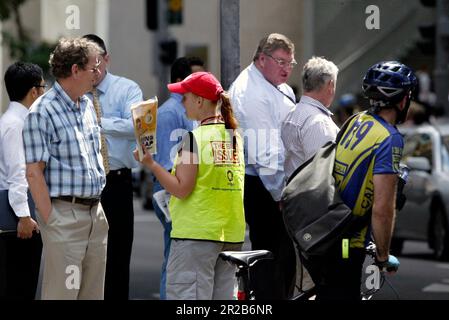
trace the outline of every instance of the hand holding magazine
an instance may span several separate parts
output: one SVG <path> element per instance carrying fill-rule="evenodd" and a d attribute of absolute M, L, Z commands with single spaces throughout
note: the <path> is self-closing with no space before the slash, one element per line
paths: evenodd
<path fill-rule="evenodd" d="M 155 193 L 154 192 L 153 197 L 159 207 L 163 213 L 165 217 L 165 221 L 168 223 L 171 222 L 171 219 L 169 211 L 169 203 L 171 195 L 165 190 L 161 190 Z"/>
<path fill-rule="evenodd" d="M 148 100 L 143 101 L 132 106 L 131 110 L 138 153 L 139 155 L 139 160 L 143 160 L 143 154 L 142 145 L 145 145 L 146 151 L 152 154 L 157 154 L 156 143 L 157 113 L 158 100 L 156 96 Z"/>

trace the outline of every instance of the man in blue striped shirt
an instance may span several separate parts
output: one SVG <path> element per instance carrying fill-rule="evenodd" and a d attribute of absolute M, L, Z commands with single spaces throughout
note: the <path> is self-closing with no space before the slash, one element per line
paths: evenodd
<path fill-rule="evenodd" d="M 108 224 L 99 201 L 102 190 L 105 184 L 105 174 L 100 151 L 100 132 L 92 102 L 84 94 L 92 89 L 95 81 L 99 76 L 99 55 L 103 52 L 96 44 L 85 39 L 61 39 L 50 57 L 51 70 L 56 79 L 53 87 L 33 104 L 25 122 L 23 133 L 28 182 L 37 210 L 37 216 L 42 236 L 45 260 L 41 299 L 103 299 L 106 258 Z"/>

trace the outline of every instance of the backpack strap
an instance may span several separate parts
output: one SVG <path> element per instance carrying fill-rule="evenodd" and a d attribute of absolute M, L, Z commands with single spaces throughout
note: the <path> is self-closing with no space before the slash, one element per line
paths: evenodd
<path fill-rule="evenodd" d="M 348 127 L 350 122 L 356 117 L 360 115 L 365 112 L 362 111 L 362 112 L 357 113 L 353 115 L 345 121 L 341 128 L 340 129 L 336 137 L 336 138 L 335 142 L 337 146 L 343 135 L 347 129 Z"/>
<path fill-rule="evenodd" d="M 337 134 L 335 142 L 330 141 L 325 144 L 322 148 L 327 147 L 329 147 L 329 144 L 335 144 L 336 147 L 340 141 L 350 122 L 357 116 L 363 112 L 359 112 L 359 113 L 353 115 L 345 121 L 342 127 Z M 314 155 L 305 162 L 295 169 L 295 170 L 286 181 L 286 185 L 288 185 L 293 178 L 305 167 L 311 162 L 312 162 L 315 156 L 316 155 Z"/>

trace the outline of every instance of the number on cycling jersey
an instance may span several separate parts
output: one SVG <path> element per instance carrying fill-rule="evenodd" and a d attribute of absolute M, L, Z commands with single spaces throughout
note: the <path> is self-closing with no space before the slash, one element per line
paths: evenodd
<path fill-rule="evenodd" d="M 347 131 L 347 132 L 343 138 L 341 140 L 339 144 L 339 145 L 343 146 L 343 145 L 346 141 L 351 136 L 351 139 L 350 138 L 348 142 L 353 138 L 352 137 L 353 133 L 356 126 L 358 122 L 356 120 L 352 125 Z M 345 149 L 347 147 L 346 145 Z"/>
<path fill-rule="evenodd" d="M 347 134 L 340 145 L 344 145 L 342 144 L 347 140 L 346 144 L 344 146 L 345 149 L 347 149 L 353 140 L 353 139 L 355 135 L 356 140 L 352 143 L 350 150 L 354 150 L 355 147 L 360 143 L 370 130 L 373 127 L 374 123 L 373 121 L 366 121 L 358 128 Z M 352 136 L 349 138 L 350 134 Z"/>

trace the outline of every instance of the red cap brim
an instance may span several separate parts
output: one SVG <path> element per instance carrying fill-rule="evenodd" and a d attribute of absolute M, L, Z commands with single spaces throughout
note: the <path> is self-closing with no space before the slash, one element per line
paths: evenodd
<path fill-rule="evenodd" d="M 176 83 L 172 83 L 167 85 L 168 90 L 171 92 L 180 94 L 184 94 L 188 92 L 188 91 L 182 84 L 182 82 L 178 82 Z"/>

